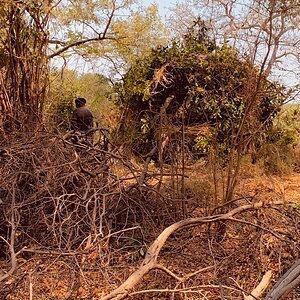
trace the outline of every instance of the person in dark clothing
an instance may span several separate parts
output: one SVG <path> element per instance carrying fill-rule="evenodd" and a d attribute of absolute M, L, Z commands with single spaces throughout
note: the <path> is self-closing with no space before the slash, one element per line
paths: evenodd
<path fill-rule="evenodd" d="M 76 98 L 75 101 L 76 108 L 74 112 L 73 113 L 71 120 L 71 129 L 75 131 L 78 131 L 85 132 L 92 128 L 93 126 L 93 116 L 89 109 L 85 106 L 86 102 L 87 101 L 83 98 Z"/>
<path fill-rule="evenodd" d="M 71 128 L 75 133 L 76 137 L 74 137 L 74 142 L 76 143 L 80 142 L 86 144 L 93 144 L 93 133 L 89 130 L 93 128 L 93 116 L 90 110 L 85 106 L 86 104 L 86 99 L 82 98 L 76 98 L 75 101 L 76 108 L 73 113 L 71 120 Z M 78 137 L 81 136 L 81 138 Z"/>

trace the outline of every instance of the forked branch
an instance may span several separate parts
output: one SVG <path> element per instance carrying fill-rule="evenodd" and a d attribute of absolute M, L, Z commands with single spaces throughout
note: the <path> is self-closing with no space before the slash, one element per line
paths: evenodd
<path fill-rule="evenodd" d="M 129 276 L 127 280 L 109 294 L 101 298 L 101 300 L 117 300 L 124 299 L 129 293 L 143 277 L 146 274 L 153 269 L 159 268 L 157 261 L 160 252 L 165 243 L 171 234 L 172 234 L 176 231 L 189 227 L 192 227 L 203 224 L 221 221 L 232 220 L 233 216 L 246 211 L 251 210 L 259 209 L 265 206 L 269 206 L 280 205 L 284 203 L 283 201 L 275 201 L 267 204 L 263 202 L 256 203 L 242 206 L 236 208 L 224 214 L 197 218 L 191 218 L 180 221 L 171 225 L 164 230 L 156 239 L 149 248 L 147 252 L 144 260 L 141 265 L 133 274 Z"/>

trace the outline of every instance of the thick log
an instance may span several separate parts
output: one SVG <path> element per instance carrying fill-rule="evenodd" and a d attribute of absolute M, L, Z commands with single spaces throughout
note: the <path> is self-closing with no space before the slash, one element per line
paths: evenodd
<path fill-rule="evenodd" d="M 282 276 L 268 293 L 265 298 L 265 300 L 275 300 L 282 299 L 287 296 L 290 292 L 300 284 L 300 259 L 298 259 L 286 273 Z"/>

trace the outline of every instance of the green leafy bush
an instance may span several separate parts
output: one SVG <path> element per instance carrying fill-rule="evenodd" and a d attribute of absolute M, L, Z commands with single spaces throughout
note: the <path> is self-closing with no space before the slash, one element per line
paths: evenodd
<path fill-rule="evenodd" d="M 138 153 L 147 154 L 155 145 L 159 145 L 159 139 L 171 141 L 178 144 L 180 140 L 179 136 L 182 126 L 187 130 L 204 124 L 213 129 L 214 139 L 227 151 L 232 146 L 234 137 L 238 134 L 241 123 L 244 123 L 244 130 L 240 140 L 246 136 L 255 135 L 258 128 L 265 130 L 272 125 L 272 120 L 277 113 L 282 100 L 282 94 L 277 92 L 280 87 L 264 78 L 253 64 L 241 57 L 237 51 L 226 44 L 218 47 L 209 36 L 209 30 L 198 20 L 181 42 L 172 42 L 167 46 L 153 49 L 150 55 L 140 58 L 125 75 L 123 84 L 119 88 L 119 98 L 117 103 L 123 112 L 122 129 L 120 133 L 120 141 L 127 143 Z M 208 150 L 209 145 L 203 145 L 205 139 L 196 133 L 193 138 L 186 141 L 184 147 L 192 152 L 199 150 L 204 151 Z M 260 86 L 259 93 L 253 93 L 258 84 Z"/>
<path fill-rule="evenodd" d="M 299 140 L 299 132 L 300 116 L 297 109 L 297 106 L 293 105 L 285 105 L 280 113 L 274 121 L 274 125 L 267 133 L 266 142 L 257 153 L 258 158 L 262 161 L 266 171 L 273 174 L 282 174 L 289 173 L 300 170 Z"/>

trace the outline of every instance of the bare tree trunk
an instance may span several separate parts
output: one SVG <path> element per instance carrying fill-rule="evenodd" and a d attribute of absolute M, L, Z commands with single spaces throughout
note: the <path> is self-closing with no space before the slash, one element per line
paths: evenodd
<path fill-rule="evenodd" d="M 0 94 L 2 106 L 1 108 L 4 113 L 3 125 L 5 130 L 10 132 L 19 128 L 31 129 L 35 128 L 42 120 L 43 107 L 47 91 L 48 83 L 48 59 L 46 53 L 48 45 L 48 40 L 47 27 L 49 15 L 49 8 L 51 0 L 43 2 L 39 1 L 34 1 L 28 4 L 13 1 L 5 3 L 1 15 L 1 22 L 4 26 L 5 33 L 2 40 L 3 54 L 6 58 L 5 62 L 1 67 L 1 79 L 3 86 Z"/>

